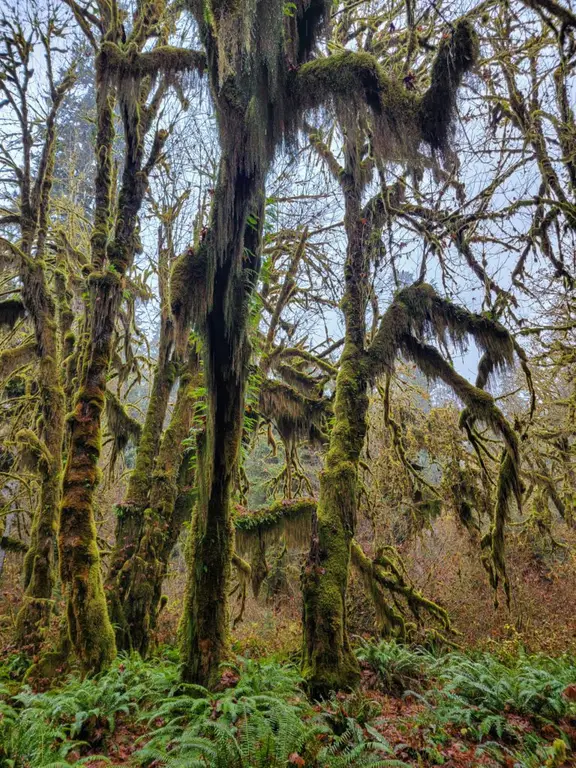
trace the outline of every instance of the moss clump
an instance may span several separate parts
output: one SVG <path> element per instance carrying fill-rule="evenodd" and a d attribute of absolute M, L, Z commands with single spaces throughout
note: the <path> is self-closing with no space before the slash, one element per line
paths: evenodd
<path fill-rule="evenodd" d="M 261 542 L 266 547 L 279 541 L 282 537 L 286 537 L 287 543 L 291 546 L 302 548 L 309 544 L 312 519 L 316 509 L 317 501 L 308 497 L 296 500 L 275 502 L 271 505 L 254 511 L 249 511 L 244 508 L 236 507 L 236 512 L 233 519 L 235 531 L 236 550 L 241 554 L 253 554 L 259 547 Z"/>
<path fill-rule="evenodd" d="M 0 301 L 0 327 L 4 326 L 10 329 L 13 329 L 17 322 L 26 316 L 26 309 L 22 301 L 15 299 Z"/>
<path fill-rule="evenodd" d="M 126 409 L 115 394 L 107 389 L 105 394 L 106 400 L 106 414 L 108 429 L 112 437 L 112 451 L 110 461 L 110 471 L 112 472 L 116 462 L 117 458 L 122 452 L 130 441 L 137 445 L 139 441 L 142 430 L 142 425 L 128 413 Z"/>
<path fill-rule="evenodd" d="M 211 289 L 208 278 L 209 254 L 205 246 L 201 245 L 197 248 L 189 248 L 176 259 L 172 267 L 170 282 L 171 312 L 175 322 L 175 341 L 177 349 L 181 351 L 185 350 L 191 324 L 195 324 L 206 315 L 212 300 Z"/>
<path fill-rule="evenodd" d="M 455 116 L 457 93 L 465 74 L 471 70 L 477 61 L 479 53 L 478 37 L 469 21 L 461 20 L 454 27 L 449 35 L 445 37 L 440 46 L 432 68 L 430 87 L 422 97 L 419 107 L 419 120 L 423 139 L 434 149 L 446 150 L 450 137 L 450 132 Z"/>
<path fill-rule="evenodd" d="M 315 396 L 308 396 L 286 382 L 266 378 L 261 384 L 259 396 L 259 407 L 262 414 L 267 418 L 273 420 L 283 439 L 287 441 L 293 438 L 302 439 L 309 437 L 313 427 L 322 430 L 331 408 L 330 400 L 315 394 Z"/>

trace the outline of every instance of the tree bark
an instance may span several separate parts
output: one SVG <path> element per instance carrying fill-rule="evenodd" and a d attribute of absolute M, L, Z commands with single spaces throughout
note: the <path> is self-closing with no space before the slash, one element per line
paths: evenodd
<path fill-rule="evenodd" d="M 164 434 L 151 477 L 148 505 L 144 513 L 141 532 L 134 555 L 126 561 L 118 577 L 118 582 L 123 590 L 122 614 L 124 618 L 129 648 L 146 657 L 149 650 L 161 600 L 162 583 L 166 574 L 169 558 L 180 532 L 183 521 L 182 516 L 175 514 L 182 466 L 189 458 L 181 445 L 189 433 L 194 415 L 195 393 L 199 383 L 199 362 L 195 352 L 191 352 L 187 369 L 181 376 L 177 399 L 170 423 Z M 193 482 L 193 478 L 187 476 L 187 482 Z"/>
<path fill-rule="evenodd" d="M 345 341 L 336 382 L 334 410 L 334 421 L 324 467 L 320 479 L 320 491 L 316 522 L 307 563 L 302 577 L 304 642 L 302 672 L 313 696 L 324 696 L 330 691 L 354 686 L 359 681 L 359 667 L 351 648 L 347 633 L 346 600 L 351 542 L 354 535 L 357 503 L 359 462 L 367 428 L 368 392 L 368 370 L 365 353 L 366 320 L 365 316 L 368 293 L 368 250 L 364 239 L 369 230 L 363 223 L 361 200 L 362 185 L 353 171 L 359 167 L 359 144 L 351 134 L 345 141 L 345 168 L 340 180 L 345 202 L 345 226 L 348 239 L 346 260 L 344 269 L 345 291 L 342 306 L 345 319 Z"/>

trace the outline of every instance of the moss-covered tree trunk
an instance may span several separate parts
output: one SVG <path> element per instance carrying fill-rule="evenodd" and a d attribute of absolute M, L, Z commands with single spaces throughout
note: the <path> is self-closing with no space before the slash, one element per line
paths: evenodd
<path fill-rule="evenodd" d="M 200 383 L 200 372 L 198 358 L 194 350 L 190 355 L 187 367 L 180 379 L 177 400 L 168 426 L 163 436 L 151 477 L 148 505 L 143 515 L 142 528 L 135 552 L 125 564 L 123 569 L 126 573 L 123 611 L 130 647 L 145 656 L 149 650 L 161 600 L 162 583 L 166 574 L 169 559 L 181 529 L 183 518 L 176 509 L 182 466 L 189 459 L 182 445 L 190 430 L 194 414 L 195 393 Z M 186 481 L 193 482 L 193 478 L 188 476 Z"/>
<path fill-rule="evenodd" d="M 363 221 L 361 205 L 362 185 L 358 182 L 356 172 L 360 164 L 359 149 L 352 136 L 347 136 L 345 148 L 346 165 L 340 179 L 345 201 L 345 227 L 348 238 L 346 262 L 344 270 L 345 290 L 342 306 L 345 319 L 345 341 L 336 382 L 334 409 L 334 421 L 324 467 L 320 477 L 320 493 L 310 552 L 303 574 L 304 619 L 303 673 L 313 695 L 323 695 L 331 690 L 353 686 L 359 680 L 359 668 L 349 643 L 346 618 L 346 600 L 351 542 L 354 535 L 357 503 L 359 462 L 367 427 L 366 419 L 368 407 L 368 370 L 365 353 L 368 253 L 364 237 L 367 230 Z"/>
<path fill-rule="evenodd" d="M 40 407 L 40 417 L 35 430 L 25 429 L 18 434 L 18 439 L 33 456 L 40 478 L 40 494 L 32 525 L 30 544 L 24 563 L 24 601 L 15 623 L 18 642 L 35 650 L 39 648 L 51 612 L 55 575 L 54 560 L 58 513 L 61 496 L 63 439 L 66 414 L 61 363 L 63 340 L 59 338 L 59 321 L 63 318 L 62 303 L 54 301 L 60 279 L 56 277 L 56 291 L 49 283 L 45 267 L 46 247 L 50 215 L 50 195 L 52 190 L 56 141 L 56 118 L 64 96 L 75 81 L 69 73 L 56 88 L 52 82 L 52 106 L 48 116 L 43 150 L 33 191 L 27 162 L 22 175 L 21 194 L 21 252 L 20 277 L 22 284 L 22 297 L 34 328 L 38 366 L 37 382 Z"/>
<path fill-rule="evenodd" d="M 66 588 L 68 625 L 71 641 L 80 663 L 87 671 L 98 671 L 112 660 L 116 653 L 115 641 L 105 599 L 93 506 L 95 489 L 99 481 L 98 463 L 101 451 L 101 415 L 105 405 L 105 393 L 107 374 L 112 352 L 114 324 L 122 293 L 121 277 L 109 271 L 109 274 L 93 274 L 90 279 L 90 311 L 89 334 L 79 388 L 76 394 L 74 408 L 69 418 L 71 429 L 67 463 L 65 468 L 59 539 L 61 577 Z"/>
<path fill-rule="evenodd" d="M 360 123 L 345 110 L 339 114 L 344 134 L 344 169 L 317 135 L 310 140 L 341 186 L 345 204 L 345 228 L 348 242 L 345 269 L 345 291 L 342 307 L 345 319 L 345 343 L 336 384 L 334 424 L 321 482 L 316 531 L 313 536 L 309 557 L 303 578 L 304 602 L 304 674 L 313 693 L 324 694 L 330 689 L 350 686 L 358 677 L 358 667 L 350 651 L 346 630 L 346 587 L 358 492 L 358 465 L 366 431 L 367 389 L 377 370 L 381 372 L 390 368 L 406 333 L 412 330 L 401 305 L 392 307 L 383 320 L 368 349 L 366 335 L 366 308 L 371 288 L 369 278 L 372 262 L 377 254 L 381 228 L 389 215 L 388 190 L 382 185 L 381 193 L 363 206 L 361 196 L 374 167 L 373 159 L 363 149 L 367 139 L 360 128 Z M 446 149 L 451 121 L 454 115 L 458 87 L 477 57 L 477 41 L 472 27 L 465 21 L 455 24 L 451 35 L 442 41 L 433 65 L 430 88 L 406 110 L 418 116 L 417 135 L 435 149 Z M 372 75 L 367 67 L 358 85 L 364 88 L 367 102 L 372 105 L 376 93 L 378 104 L 374 112 L 369 142 L 382 163 L 392 151 L 391 134 L 381 145 L 380 127 L 391 124 L 380 116 L 394 114 L 398 107 L 389 100 L 382 73 L 372 59 Z M 299 76 L 307 93 L 306 78 L 309 73 L 322 80 L 322 72 L 338 72 L 338 60 L 333 56 L 302 67 Z M 399 110 L 395 142 L 401 154 L 408 157 L 416 152 L 417 144 L 410 148 L 409 121 L 402 117 Z M 355 57 L 360 72 L 368 61 L 346 51 L 339 55 L 343 64 Z M 326 80 L 334 90 L 346 85 L 342 69 L 335 81 Z M 379 83 L 373 89 L 366 86 L 375 75 Z M 402 194 L 403 186 L 398 184 L 396 194 Z M 402 322 L 396 322 L 396 314 L 402 317 Z"/>
<path fill-rule="evenodd" d="M 263 212 L 263 177 L 257 173 L 249 177 L 241 170 L 248 165 L 248 158 L 238 153 L 238 145 L 222 158 L 212 217 L 213 225 L 206 247 L 214 249 L 213 257 L 216 262 L 213 302 L 205 320 L 203 358 L 207 391 L 207 412 L 205 433 L 198 445 L 198 498 L 187 545 L 188 576 L 184 612 L 180 630 L 184 680 L 212 687 L 219 679 L 219 666 L 228 653 L 229 623 L 229 591 L 233 538 L 231 499 L 243 427 L 245 394 L 250 348 L 247 332 L 249 301 L 258 274 L 260 238 Z M 240 151 L 247 143 L 247 136 L 238 136 Z"/>
<path fill-rule="evenodd" d="M 131 635 L 130 621 L 126 615 L 130 608 L 129 602 L 133 599 L 133 590 L 131 566 L 142 536 L 145 523 L 145 512 L 149 506 L 153 476 L 169 400 L 178 366 L 172 359 L 172 326 L 168 305 L 162 306 L 158 361 L 154 373 L 150 398 L 136 456 L 135 466 L 130 476 L 124 502 L 117 507 L 117 518 L 114 544 L 106 586 L 111 619 L 115 626 L 117 646 L 121 650 L 129 650 L 134 647 Z"/>
<path fill-rule="evenodd" d="M 230 502 L 243 427 L 244 401 L 249 361 L 248 320 L 251 298 L 257 282 L 266 175 L 277 147 L 297 123 L 305 106 L 299 102 L 294 73 L 310 56 L 331 5 L 330 0 L 297 0 L 289 14 L 283 1 L 190 3 L 206 50 L 207 71 L 215 104 L 222 150 L 219 175 L 214 195 L 209 231 L 196 256 L 197 267 L 206 264 L 204 283 L 193 288 L 191 315 L 203 338 L 208 408 L 205 433 L 199 452 L 199 493 L 188 544 L 188 579 L 181 633 L 181 643 L 184 679 L 210 686 L 218 679 L 219 665 L 228 650 L 228 595 L 232 550 L 232 532 Z"/>
<path fill-rule="evenodd" d="M 34 322 L 39 356 L 38 379 L 41 418 L 37 434 L 29 430 L 23 430 L 18 437 L 28 450 L 35 453 L 35 459 L 40 479 L 40 493 L 38 506 L 32 524 L 30 545 L 24 561 L 24 579 L 25 591 L 23 605 L 17 617 L 17 637 L 19 642 L 36 650 L 42 642 L 43 636 L 51 611 L 55 576 L 55 551 L 58 513 L 61 495 L 63 438 L 66 412 L 59 362 L 61 358 L 56 325 L 54 304 L 49 294 L 42 266 L 30 264 L 23 276 L 23 296 Z"/>
<path fill-rule="evenodd" d="M 108 664 L 116 654 L 115 638 L 108 612 L 101 569 L 94 512 L 94 494 L 99 481 L 98 464 L 101 452 L 102 412 L 105 406 L 107 377 L 113 350 L 115 325 L 123 295 L 125 276 L 139 247 L 138 217 L 148 182 L 148 175 L 158 159 L 167 136 L 163 131 L 157 132 L 149 156 L 145 158 L 144 138 L 160 102 L 156 99 L 154 109 L 145 108 L 144 102 L 149 91 L 135 75 L 134 89 L 119 89 L 118 93 L 124 129 L 125 148 L 122 180 L 114 218 L 111 222 L 112 196 L 112 173 L 116 84 L 107 48 L 103 46 L 96 59 L 97 124 L 96 152 L 95 211 L 92 238 L 92 272 L 88 278 L 89 295 L 86 306 L 85 331 L 73 409 L 69 417 L 70 439 L 64 476 L 59 539 L 61 577 L 66 589 L 69 634 L 79 662 L 86 671 L 95 672 Z M 115 18 L 111 18 L 108 39 L 120 42 L 123 31 Z"/>

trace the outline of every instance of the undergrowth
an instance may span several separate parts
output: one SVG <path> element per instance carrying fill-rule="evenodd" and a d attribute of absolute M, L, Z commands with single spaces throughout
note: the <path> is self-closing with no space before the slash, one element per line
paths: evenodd
<path fill-rule="evenodd" d="M 0 768 L 54 768 L 72 765 L 129 765 L 135 768 L 284 768 L 387 767 L 450 765 L 502 765 L 508 768 L 557 768 L 570 763 L 576 730 L 576 661 L 569 657 L 553 658 L 520 654 L 502 657 L 487 653 L 438 652 L 383 642 L 362 645 L 357 652 L 365 671 L 365 686 L 352 694 L 334 694 L 329 700 L 313 703 L 306 698 L 297 668 L 283 662 L 242 660 L 223 669 L 220 690 L 212 691 L 179 682 L 179 666 L 173 654 L 144 663 L 137 655 L 122 659 L 104 674 L 92 679 L 68 678 L 60 687 L 38 694 L 24 685 L 14 694 L 13 669 L 0 671 Z M 115 741 L 122 730 L 129 732 L 130 755 L 115 763 Z"/>
<path fill-rule="evenodd" d="M 490 653 L 435 653 L 419 648 L 412 648 L 385 641 L 378 644 L 364 643 L 358 651 L 359 659 L 373 674 L 371 685 L 378 683 L 383 690 L 396 693 L 424 705 L 414 719 L 414 726 L 427 729 L 432 742 L 445 743 L 455 732 L 477 743 L 489 754 L 516 768 L 563 765 L 563 760 L 576 746 L 573 739 L 576 732 L 576 659 L 568 655 L 556 658 L 539 655 L 528 655 L 521 650 L 515 655 L 498 656 Z"/>

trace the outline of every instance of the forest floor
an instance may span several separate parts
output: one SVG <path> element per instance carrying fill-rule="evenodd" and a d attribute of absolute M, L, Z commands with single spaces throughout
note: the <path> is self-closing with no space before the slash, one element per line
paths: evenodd
<path fill-rule="evenodd" d="M 296 666 L 287 659 L 240 660 L 224 669 L 219 690 L 213 692 L 179 683 L 177 654 L 171 648 L 146 663 L 136 656 L 119 660 L 99 678 L 82 680 L 73 674 L 48 688 L 46 681 L 37 681 L 36 690 L 22 681 L 27 665 L 21 654 L 8 654 L 0 668 L 0 768 L 62 768 L 70 764 L 102 768 L 107 765 L 135 768 L 225 768 L 314 768 L 436 766 L 455 768 L 502 765 L 506 768 L 557 768 L 576 765 L 576 662 L 573 656 L 555 657 L 522 653 L 437 652 L 385 642 L 362 644 L 357 650 L 362 670 L 362 685 L 357 691 L 318 702 L 307 701 Z"/>

